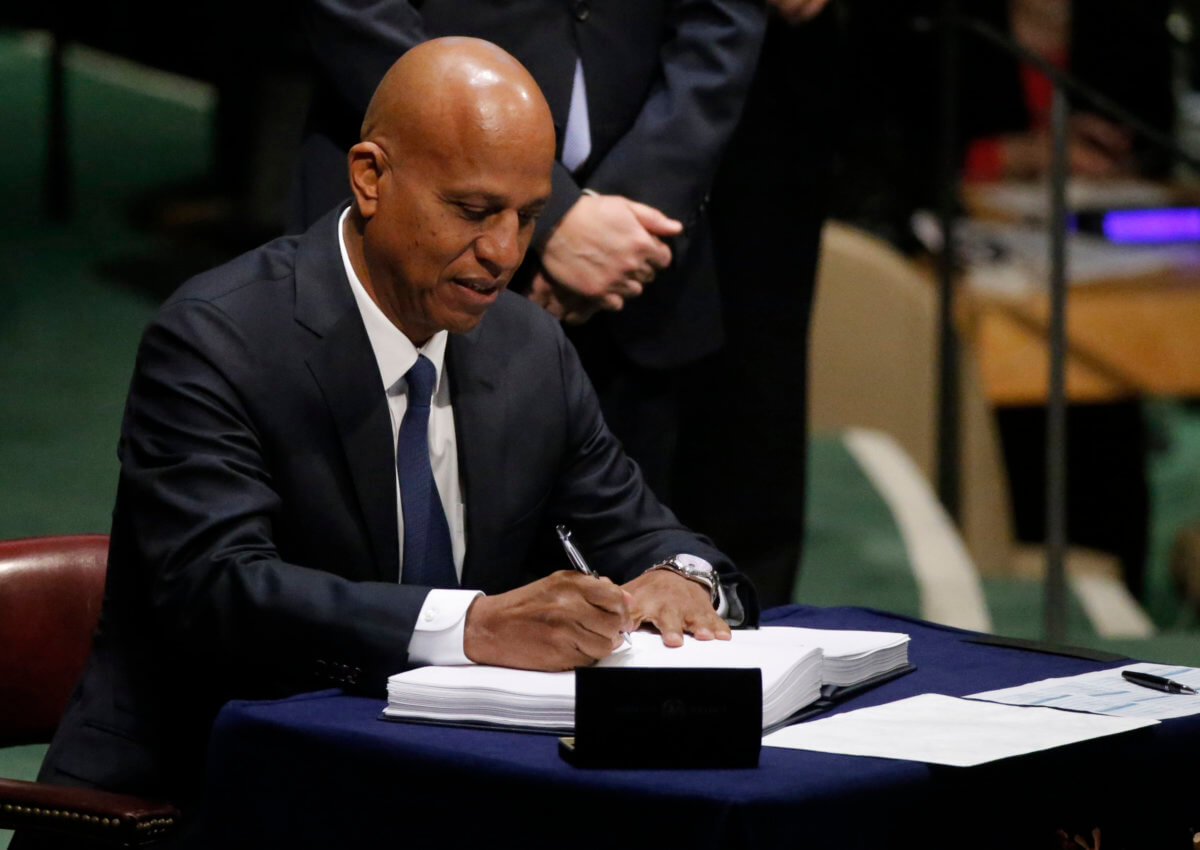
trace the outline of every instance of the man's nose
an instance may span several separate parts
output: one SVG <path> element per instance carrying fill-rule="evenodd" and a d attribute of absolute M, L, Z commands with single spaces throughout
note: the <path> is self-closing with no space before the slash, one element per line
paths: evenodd
<path fill-rule="evenodd" d="M 515 271 L 523 258 L 524 246 L 521 239 L 519 215 L 515 210 L 507 210 L 496 215 L 487 230 L 476 239 L 475 252 L 478 259 L 492 275 L 497 276 Z"/>

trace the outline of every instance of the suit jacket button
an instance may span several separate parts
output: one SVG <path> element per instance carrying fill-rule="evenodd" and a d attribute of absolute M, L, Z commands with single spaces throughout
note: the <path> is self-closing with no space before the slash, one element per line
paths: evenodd
<path fill-rule="evenodd" d="M 590 14 L 590 9 L 586 0 L 578 0 L 574 5 L 574 12 L 576 19 L 582 22 L 587 20 Z"/>

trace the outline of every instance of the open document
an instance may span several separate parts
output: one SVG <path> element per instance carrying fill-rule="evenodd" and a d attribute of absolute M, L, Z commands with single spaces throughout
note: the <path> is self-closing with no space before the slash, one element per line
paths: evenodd
<path fill-rule="evenodd" d="M 665 648 L 659 635 L 647 632 L 633 632 L 630 646 L 597 662 L 601 667 L 702 668 L 759 668 L 762 673 L 763 728 L 782 721 L 829 694 L 822 688 L 845 688 L 908 665 L 908 635 L 886 632 L 824 630 L 787 627 L 767 627 L 757 630 L 735 630 L 731 640 L 698 641 L 686 636 L 683 647 Z M 574 672 L 548 673 L 475 665 L 417 668 L 388 678 L 388 705 L 384 710 L 385 718 L 469 725 L 490 725 L 569 733 L 574 727 L 575 687 Z"/>
<path fill-rule="evenodd" d="M 1047 679 L 1019 686 L 973 694 L 968 698 L 1018 705 L 1037 705 L 1127 717 L 1137 717 L 1161 720 L 1200 713 L 1200 695 L 1165 693 L 1128 682 L 1120 675 L 1126 670 L 1150 673 L 1200 690 L 1200 668 L 1141 662 L 1117 668 L 1072 676 Z"/>

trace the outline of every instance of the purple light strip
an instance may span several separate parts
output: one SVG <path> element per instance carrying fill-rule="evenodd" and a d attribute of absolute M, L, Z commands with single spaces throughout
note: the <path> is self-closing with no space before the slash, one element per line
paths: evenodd
<path fill-rule="evenodd" d="M 1105 214 L 1102 221 L 1102 230 L 1108 240 L 1115 243 L 1160 243 L 1193 240 L 1200 240 L 1200 208 L 1168 208 L 1163 209 L 1129 210 L 1112 211 Z"/>

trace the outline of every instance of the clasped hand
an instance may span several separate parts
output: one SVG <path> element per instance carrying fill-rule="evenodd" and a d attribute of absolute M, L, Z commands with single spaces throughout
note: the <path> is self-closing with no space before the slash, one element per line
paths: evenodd
<path fill-rule="evenodd" d="M 598 579 L 570 571 L 561 571 L 504 594 L 478 597 L 468 610 L 464 635 L 464 652 L 475 663 L 535 670 L 564 670 L 590 664 L 614 651 L 622 642 L 621 632 L 633 631 L 644 623 L 656 626 L 667 646 L 681 646 L 685 631 L 702 640 L 730 638 L 730 630 L 713 609 L 708 595 L 700 585 L 667 571 L 650 571 L 620 587 L 606 578 Z"/>
<path fill-rule="evenodd" d="M 529 297 L 558 318 L 574 323 L 584 322 L 599 310 L 621 310 L 626 299 L 640 295 L 644 286 L 653 280 L 657 272 L 671 264 L 671 249 L 660 237 L 676 235 L 682 231 L 682 224 L 652 207 L 618 195 L 585 194 L 569 209 L 541 249 L 542 269 L 534 276 Z"/>

